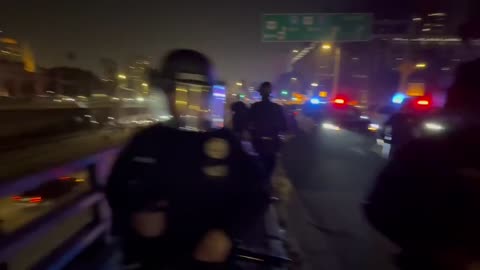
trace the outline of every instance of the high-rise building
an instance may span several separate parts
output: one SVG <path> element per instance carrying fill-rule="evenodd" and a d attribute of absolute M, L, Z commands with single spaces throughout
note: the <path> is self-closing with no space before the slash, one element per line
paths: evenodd
<path fill-rule="evenodd" d="M 20 63 L 24 62 L 23 61 L 23 56 L 22 49 L 18 41 L 12 38 L 0 34 L 0 59 L 6 61 Z"/>
<path fill-rule="evenodd" d="M 1 30 L 0 33 L 0 96 L 21 97 L 29 97 L 33 95 L 40 95 L 44 91 L 42 82 L 43 75 L 39 73 L 35 73 L 36 71 L 35 59 L 31 50 L 26 44 L 21 44 L 15 39 L 5 35 Z"/>
<path fill-rule="evenodd" d="M 449 18 L 447 13 L 441 12 L 433 12 L 420 16 L 416 16 L 412 18 L 413 29 L 414 33 L 413 34 L 417 36 L 442 36 L 446 35 L 451 34 L 449 30 Z"/>
<path fill-rule="evenodd" d="M 129 63 L 127 74 L 126 72 L 127 82 L 128 88 L 132 89 L 140 95 L 149 95 L 148 76 L 147 72 L 150 66 L 150 60 L 144 57 L 137 57 Z"/>
<path fill-rule="evenodd" d="M 390 99 L 395 92 L 407 91 L 409 84 L 423 84 L 426 92 L 442 95 L 453 79 L 455 69 L 458 64 L 480 53 L 480 43 L 471 41 L 471 46 L 467 46 L 456 34 L 458 23 L 450 20 L 449 14 L 438 12 L 430 12 L 420 16 L 413 16 L 408 20 L 385 20 L 374 22 L 374 34 L 370 41 L 331 44 L 331 49 L 328 45 L 323 51 L 322 42 L 314 42 L 301 49 L 297 49 L 292 64 L 292 76 L 305 93 L 310 89 L 318 90 L 323 89 L 328 92 L 333 92 L 334 65 L 333 48 L 340 48 L 341 52 L 339 84 L 338 91 L 349 95 L 360 103 L 365 105 L 382 103 Z M 288 87 L 287 83 L 283 84 Z"/>

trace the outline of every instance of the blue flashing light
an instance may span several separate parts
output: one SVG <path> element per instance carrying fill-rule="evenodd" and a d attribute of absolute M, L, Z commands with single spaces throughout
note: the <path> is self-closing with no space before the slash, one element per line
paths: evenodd
<path fill-rule="evenodd" d="M 225 90 L 225 87 L 221 85 L 214 85 L 213 88 L 216 89 Z"/>
<path fill-rule="evenodd" d="M 398 104 L 402 104 L 406 97 L 406 95 L 402 93 L 396 93 L 392 98 L 392 103 Z"/>
<path fill-rule="evenodd" d="M 320 104 L 321 103 L 319 99 L 317 98 L 312 98 L 310 101 L 310 103 L 315 104 Z"/>

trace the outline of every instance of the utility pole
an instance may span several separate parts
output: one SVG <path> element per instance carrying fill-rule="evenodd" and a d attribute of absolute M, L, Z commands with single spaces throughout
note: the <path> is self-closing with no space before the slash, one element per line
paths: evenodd
<path fill-rule="evenodd" d="M 336 40 L 338 29 L 336 26 L 333 30 L 332 35 L 332 42 L 334 45 L 334 57 L 333 78 L 332 95 L 333 99 L 338 93 L 338 90 L 340 78 L 341 64 L 341 56 L 342 54 L 341 49 L 338 44 L 334 43 Z"/>
<path fill-rule="evenodd" d="M 334 54 L 334 67 L 333 80 L 334 78 L 332 92 L 332 97 L 335 97 L 338 93 L 338 89 L 340 77 L 341 57 L 342 51 L 341 53 L 341 49 L 338 45 L 335 47 Z"/>

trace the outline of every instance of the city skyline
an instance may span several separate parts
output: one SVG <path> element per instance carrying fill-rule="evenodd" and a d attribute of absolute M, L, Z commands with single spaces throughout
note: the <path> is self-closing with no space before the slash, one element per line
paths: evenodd
<path fill-rule="evenodd" d="M 94 71 L 101 75 L 101 58 L 109 58 L 117 60 L 121 67 L 126 67 L 132 56 L 140 54 L 152 58 L 152 66 L 157 66 L 161 56 L 171 49 L 180 47 L 197 49 L 209 55 L 215 64 L 219 79 L 233 81 L 244 79 L 251 81 L 271 80 L 286 69 L 290 50 L 303 44 L 297 43 L 262 43 L 260 39 L 260 14 L 270 12 L 360 12 L 381 10 L 393 17 L 403 17 L 413 11 L 445 6 L 446 1 L 434 2 L 425 0 L 423 4 L 412 4 L 416 1 L 405 1 L 401 4 L 387 4 L 377 0 L 361 1 L 346 0 L 342 1 L 288 1 L 280 2 L 269 0 L 256 1 L 255 6 L 248 6 L 237 3 L 225 3 L 221 1 L 203 1 L 203 6 L 195 6 L 187 1 L 179 1 L 168 5 L 146 1 L 138 3 L 131 1 L 120 3 L 112 1 L 85 1 L 77 3 L 66 3 L 54 0 L 40 3 L 26 3 L 29 1 L 14 1 L 3 4 L 0 19 L 0 30 L 11 36 L 30 43 L 40 66 L 48 67 L 70 65 Z"/>

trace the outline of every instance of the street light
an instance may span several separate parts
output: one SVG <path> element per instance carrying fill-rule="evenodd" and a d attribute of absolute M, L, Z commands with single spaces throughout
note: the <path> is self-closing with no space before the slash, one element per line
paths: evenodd
<path fill-rule="evenodd" d="M 318 87 L 318 83 L 314 83 L 316 82 L 310 84 L 312 85 L 310 86 L 314 87 Z"/>
<path fill-rule="evenodd" d="M 127 78 L 126 75 L 122 74 L 118 74 L 117 78 L 118 77 L 120 79 L 126 79 Z"/>
<path fill-rule="evenodd" d="M 293 81 L 297 81 L 297 78 L 293 77 L 290 79 Z"/>
<path fill-rule="evenodd" d="M 325 44 L 322 44 L 321 48 L 323 49 L 321 50 L 331 50 L 332 49 L 332 45 L 327 43 L 323 43 Z"/>
<path fill-rule="evenodd" d="M 292 53 L 296 53 L 300 52 L 296 49 L 292 50 Z"/>
<path fill-rule="evenodd" d="M 244 85 L 240 82 L 236 82 L 236 85 L 238 86 L 242 86 Z"/>
<path fill-rule="evenodd" d="M 418 69 L 425 69 L 427 67 L 427 63 L 422 63 L 424 62 L 420 63 L 418 63 L 414 66 Z"/>
<path fill-rule="evenodd" d="M 144 82 L 143 84 L 142 82 L 142 86 L 146 87 L 150 86 L 148 84 Z"/>
<path fill-rule="evenodd" d="M 328 92 L 324 91 L 320 91 L 319 94 L 319 96 L 324 98 L 328 96 Z"/>

